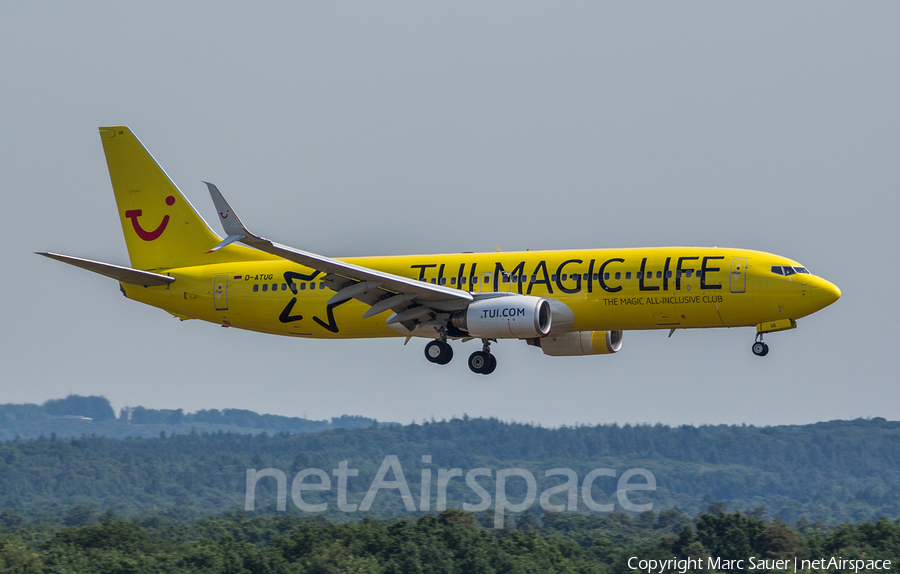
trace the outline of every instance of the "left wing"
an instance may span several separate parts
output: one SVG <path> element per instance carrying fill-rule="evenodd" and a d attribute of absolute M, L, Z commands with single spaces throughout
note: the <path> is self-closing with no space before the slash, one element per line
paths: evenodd
<path fill-rule="evenodd" d="M 338 292 L 327 303 L 333 304 L 352 299 L 358 300 L 370 306 L 364 317 L 369 317 L 392 309 L 396 314 L 388 319 L 388 324 L 400 323 L 409 331 L 432 323 L 436 327 L 445 324 L 450 312 L 465 309 L 474 299 L 474 295 L 466 291 L 428 283 L 348 263 L 335 259 L 285 246 L 253 234 L 243 224 L 214 184 L 203 182 L 207 185 L 227 237 L 209 251 L 214 252 L 229 244 L 237 241 L 260 250 L 324 273 L 326 286 Z"/>

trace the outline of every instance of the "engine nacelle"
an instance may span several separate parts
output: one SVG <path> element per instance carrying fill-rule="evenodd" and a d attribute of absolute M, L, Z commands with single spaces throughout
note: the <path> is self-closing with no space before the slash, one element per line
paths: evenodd
<path fill-rule="evenodd" d="M 451 319 L 452 325 L 474 337 L 490 339 L 509 338 L 526 338 L 543 337 L 550 332 L 552 317 L 551 307 L 547 300 L 539 297 L 518 295 L 511 295 L 475 301 L 465 310 L 454 314 Z"/>
<path fill-rule="evenodd" d="M 623 331 L 579 331 L 547 336 L 536 340 L 545 355 L 556 356 L 579 356 L 617 353 L 622 347 Z"/>

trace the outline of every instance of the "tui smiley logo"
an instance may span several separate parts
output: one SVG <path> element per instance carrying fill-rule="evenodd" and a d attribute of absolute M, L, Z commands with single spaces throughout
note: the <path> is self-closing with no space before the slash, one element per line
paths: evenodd
<path fill-rule="evenodd" d="M 157 228 L 151 231 L 145 231 L 137 220 L 142 214 L 142 210 L 138 209 L 136 210 L 129 210 L 125 212 L 125 217 L 130 219 L 137 235 L 144 241 L 152 241 L 158 239 L 166 228 L 169 221 L 169 215 L 165 215 Z M 172 206 L 175 202 L 175 199 L 172 195 L 165 198 L 166 205 Z"/>

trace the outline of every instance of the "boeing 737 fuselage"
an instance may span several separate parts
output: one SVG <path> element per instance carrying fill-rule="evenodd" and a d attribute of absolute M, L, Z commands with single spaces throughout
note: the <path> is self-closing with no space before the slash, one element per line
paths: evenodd
<path fill-rule="evenodd" d="M 840 289 L 795 261 L 777 255 L 744 249 L 685 247 L 472 253 L 334 259 L 284 246 L 250 233 L 213 184 L 207 184 L 227 237 L 216 236 L 127 127 L 108 127 L 100 129 L 132 268 L 50 253 L 43 255 L 117 279 L 126 297 L 160 308 L 181 319 L 199 319 L 226 326 L 279 335 L 316 338 L 423 337 L 433 339 L 424 347 L 427 360 L 446 365 L 454 354 L 448 340 L 480 339 L 484 345 L 467 360 L 471 371 L 488 375 L 497 365 L 489 344 L 500 339 L 521 339 L 554 357 L 617 353 L 625 330 L 756 327 L 753 352 L 761 357 L 769 353 L 763 334 L 797 327 L 797 320 L 830 305 L 840 297 Z"/>

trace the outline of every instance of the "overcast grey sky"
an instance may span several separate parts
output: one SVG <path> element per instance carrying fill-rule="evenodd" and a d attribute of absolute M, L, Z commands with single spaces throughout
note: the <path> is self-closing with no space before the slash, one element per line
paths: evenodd
<path fill-rule="evenodd" d="M 316 419 L 354 413 L 402 422 L 467 414 L 551 425 L 619 422 L 784 424 L 859 417 L 900 418 L 897 259 L 900 168 L 900 6 L 897 2 L 451 3 L 4 2 L 0 4 L 0 230 L 1 402 L 41 402 L 71 393 L 106 395 L 116 407 L 237 408 Z M 164 312 L 122 298 L 114 281 L 32 255 L 49 250 L 121 264 L 128 262 L 97 126 L 128 124 L 219 234 L 214 211 L 202 180 L 214 181 L 251 229 L 284 244 L 334 256 L 503 250 L 684 245 L 712 245 L 759 249 L 794 258 L 842 288 L 843 299 L 788 332 L 767 336 L 771 351 L 764 360 L 751 355 L 753 329 L 626 333 L 622 351 L 615 356 L 551 358 L 519 341 L 494 345 L 500 367 L 489 378 L 469 373 L 464 360 L 477 343 L 455 344 L 457 358 L 445 368 L 425 362 L 422 340 L 308 341 L 250 333 L 194 321 L 181 323 Z"/>

